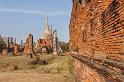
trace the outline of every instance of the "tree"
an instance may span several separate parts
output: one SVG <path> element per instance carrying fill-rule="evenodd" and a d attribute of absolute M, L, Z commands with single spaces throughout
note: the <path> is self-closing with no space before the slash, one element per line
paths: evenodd
<path fill-rule="evenodd" d="M 60 42 L 60 46 L 61 48 L 64 52 L 68 52 L 69 50 L 69 43 L 64 42 Z"/>
<path fill-rule="evenodd" d="M 6 47 L 6 43 L 4 42 L 3 38 L 0 37 L 0 52 L 2 52 L 2 49 Z"/>
<path fill-rule="evenodd" d="M 0 41 L 0 47 L 6 47 L 6 45 L 3 39 L 1 40 Z"/>

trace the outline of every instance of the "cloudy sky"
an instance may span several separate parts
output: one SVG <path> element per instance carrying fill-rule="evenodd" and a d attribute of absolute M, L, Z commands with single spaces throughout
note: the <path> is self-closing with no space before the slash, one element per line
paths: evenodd
<path fill-rule="evenodd" d="M 40 38 L 43 32 L 44 28 L 45 17 L 48 16 L 50 26 L 52 23 L 53 28 L 56 29 L 57 29 L 59 38 L 62 41 L 66 41 L 66 43 L 69 39 L 69 24 L 71 9 L 72 4 L 71 0 L 0 0 L 0 35 L 5 36 L 11 36 L 16 37 L 18 42 L 20 42 L 20 40 L 25 40 L 28 34 L 31 33 L 34 35 L 35 42 L 36 40 L 36 39 Z"/>

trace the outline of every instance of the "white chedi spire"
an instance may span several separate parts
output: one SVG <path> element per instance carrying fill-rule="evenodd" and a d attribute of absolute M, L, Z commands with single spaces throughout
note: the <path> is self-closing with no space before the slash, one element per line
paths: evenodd
<path fill-rule="evenodd" d="M 48 39 L 50 37 L 51 33 L 48 22 L 48 17 L 46 17 L 45 25 L 44 32 L 42 38 L 43 39 Z"/>
<path fill-rule="evenodd" d="M 46 17 L 45 26 L 44 34 L 45 33 L 46 34 L 50 34 L 50 31 L 48 21 L 48 17 Z"/>
<path fill-rule="evenodd" d="M 51 34 L 53 34 L 53 29 L 51 24 L 50 29 Z"/>

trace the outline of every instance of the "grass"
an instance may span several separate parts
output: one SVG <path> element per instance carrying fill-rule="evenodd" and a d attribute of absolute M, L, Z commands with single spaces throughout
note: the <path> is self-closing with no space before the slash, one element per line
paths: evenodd
<path fill-rule="evenodd" d="M 73 68 L 73 61 L 74 61 L 72 57 L 69 55 L 67 56 L 68 66 L 68 73 L 69 77 L 68 75 L 69 81 L 70 82 L 76 82 L 74 81 Z"/>
<path fill-rule="evenodd" d="M 47 65 L 43 65 L 39 66 L 36 70 L 40 72 L 49 73 L 58 74 L 64 71 L 67 71 L 67 65 L 66 56 L 44 56 L 46 57 L 42 56 L 41 59 L 41 60 L 45 60 L 49 63 Z"/>
<path fill-rule="evenodd" d="M 38 74 L 56 74 L 63 75 L 63 77 L 67 77 L 69 81 L 70 82 L 74 82 L 72 70 L 74 69 L 72 69 L 73 67 L 72 68 L 73 59 L 69 56 L 58 56 L 54 55 L 50 54 L 52 55 L 40 55 L 39 58 L 40 61 L 44 61 L 44 60 L 48 63 L 46 64 L 42 64 L 30 65 L 30 68 L 27 63 L 31 60 L 35 60 L 35 56 L 33 59 L 30 59 L 29 57 L 22 55 L 24 56 L 6 56 L 4 57 L 0 56 L 0 72 L 8 72 L 12 73 L 16 72 L 25 73 L 30 72 L 30 73 L 34 72 Z M 7 70 L 10 65 L 17 65 L 18 69 L 19 70 Z"/>

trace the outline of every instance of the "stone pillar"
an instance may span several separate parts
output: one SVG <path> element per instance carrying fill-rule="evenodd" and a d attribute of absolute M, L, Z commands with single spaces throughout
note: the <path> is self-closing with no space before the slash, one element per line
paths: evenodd
<path fill-rule="evenodd" d="M 23 46 L 23 40 L 21 40 L 21 46 Z"/>
<path fill-rule="evenodd" d="M 10 47 L 11 49 L 14 45 L 13 44 L 13 37 L 10 37 Z"/>
<path fill-rule="evenodd" d="M 16 38 L 14 38 L 14 45 L 16 45 Z"/>
<path fill-rule="evenodd" d="M 7 47 L 10 47 L 10 38 L 8 36 L 7 43 Z"/>
<path fill-rule="evenodd" d="M 10 38 L 11 42 L 12 44 L 13 42 L 13 37 Z"/>
<path fill-rule="evenodd" d="M 53 54 L 55 54 L 56 56 L 57 52 L 57 32 L 56 29 L 53 33 Z"/>
<path fill-rule="evenodd" d="M 29 40 L 28 44 L 30 45 L 28 45 L 29 49 L 29 53 L 33 53 L 33 35 L 31 34 L 29 34 L 29 38 L 28 42 Z"/>

